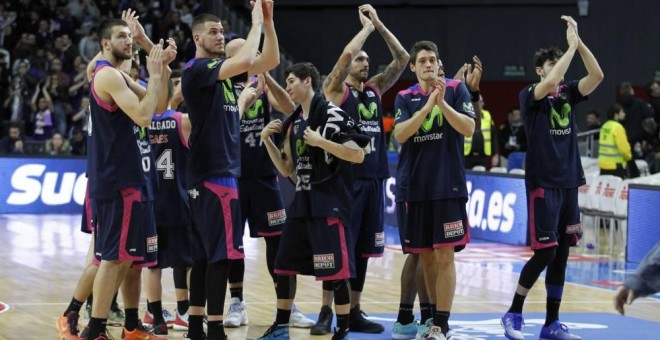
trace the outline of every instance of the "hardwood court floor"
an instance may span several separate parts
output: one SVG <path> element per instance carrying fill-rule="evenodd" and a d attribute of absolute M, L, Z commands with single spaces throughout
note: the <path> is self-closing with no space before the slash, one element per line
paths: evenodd
<path fill-rule="evenodd" d="M 0 339 L 57 339 L 55 321 L 67 306 L 78 278 L 83 268 L 90 236 L 79 232 L 80 215 L 0 215 L 0 301 L 10 304 L 10 310 L 0 314 Z M 457 289 L 452 313 L 501 313 L 507 309 L 516 285 L 519 271 L 526 258 L 531 254 L 527 248 L 479 243 L 474 243 L 457 256 Z M 572 257 L 568 278 L 575 283 L 566 283 L 562 308 L 563 312 L 614 312 L 612 305 L 612 288 L 598 288 L 599 284 L 605 287 L 622 278 L 621 274 L 602 267 L 609 262 L 592 258 Z M 246 261 L 245 294 L 251 326 L 227 331 L 230 339 L 242 339 L 260 336 L 275 318 L 275 295 L 270 278 L 267 274 L 263 241 L 245 238 Z M 382 258 L 371 260 L 361 307 L 368 313 L 396 313 L 398 309 L 400 269 L 405 258 L 394 246 L 389 246 Z M 296 301 L 301 310 L 314 318 L 320 307 L 321 286 L 310 277 L 299 277 Z M 640 299 L 627 309 L 629 316 L 660 322 L 660 299 Z M 545 308 L 545 291 L 542 278 L 532 290 L 525 307 L 526 312 L 543 312 Z M 175 306 L 171 270 L 163 272 L 163 305 L 172 312 Z M 310 338 L 308 330 L 292 330 L 292 339 L 330 339 L 330 336 Z M 122 328 L 110 328 L 112 334 L 118 339 Z M 182 332 L 170 332 L 170 338 L 182 338 Z M 390 328 L 378 338 L 390 338 Z"/>

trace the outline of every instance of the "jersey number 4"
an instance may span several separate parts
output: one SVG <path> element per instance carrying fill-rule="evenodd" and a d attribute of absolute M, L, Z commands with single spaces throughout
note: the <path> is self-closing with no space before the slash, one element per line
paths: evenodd
<path fill-rule="evenodd" d="M 251 147 L 256 147 L 258 142 L 259 147 L 263 145 L 263 141 L 262 141 L 259 133 L 257 132 L 249 132 L 243 141 Z"/>
<path fill-rule="evenodd" d="M 165 149 L 161 154 L 156 161 L 157 171 L 163 171 L 163 179 L 174 179 L 174 175 L 175 165 L 172 160 L 172 149 Z"/>

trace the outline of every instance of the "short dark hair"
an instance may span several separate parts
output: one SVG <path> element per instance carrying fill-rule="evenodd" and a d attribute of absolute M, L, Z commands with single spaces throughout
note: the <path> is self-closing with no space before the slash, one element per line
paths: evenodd
<path fill-rule="evenodd" d="M 182 74 L 180 70 L 172 70 L 170 75 L 170 79 L 175 78 L 180 78 Z"/>
<path fill-rule="evenodd" d="M 411 55 L 410 62 L 415 65 L 417 55 L 421 50 L 425 50 L 430 51 L 435 53 L 437 59 L 438 58 L 439 60 L 439 52 L 436 44 L 431 41 L 425 40 L 421 40 L 423 41 L 418 41 L 414 43 L 410 51 L 410 57 Z"/>
<path fill-rule="evenodd" d="M 191 27 L 191 29 L 193 32 L 197 30 L 207 22 L 219 22 L 222 20 L 217 16 L 212 14 L 206 13 L 198 15 L 194 18 Z"/>
<path fill-rule="evenodd" d="M 619 95 L 623 95 L 632 94 L 634 93 L 634 90 L 630 82 L 621 82 L 618 89 L 619 91 Z"/>
<path fill-rule="evenodd" d="M 536 51 L 534 57 L 534 67 L 543 67 L 546 61 L 559 60 L 563 55 L 563 51 L 556 47 L 550 47 L 548 48 L 542 48 Z"/>
<path fill-rule="evenodd" d="M 510 108 L 508 112 L 506 113 L 510 115 L 511 114 L 515 111 L 518 110 L 518 111 L 520 110 L 519 107 L 515 106 L 517 107 L 514 107 Z"/>
<path fill-rule="evenodd" d="M 593 108 L 591 109 L 587 112 L 587 115 L 593 115 L 597 118 L 600 118 L 600 113 L 596 110 L 598 109 Z"/>
<path fill-rule="evenodd" d="M 311 77 L 312 83 L 312 87 L 315 92 L 319 85 L 320 81 L 320 75 L 316 67 L 312 63 L 308 62 L 300 62 L 292 65 L 285 69 L 284 76 L 287 77 L 291 74 L 303 80 L 307 78 L 307 77 Z"/>
<path fill-rule="evenodd" d="M 616 103 L 614 103 L 609 107 L 607 111 L 607 116 L 609 120 L 614 119 L 614 115 L 621 111 L 623 108 L 620 104 Z"/>
<path fill-rule="evenodd" d="M 98 28 L 97 35 L 99 39 L 99 44 L 102 39 L 110 39 L 112 32 L 112 28 L 116 26 L 124 26 L 129 27 L 125 20 L 118 19 L 107 19 L 102 22 Z"/>
<path fill-rule="evenodd" d="M 650 98 L 652 94 L 652 88 L 654 84 L 659 84 L 660 86 L 660 83 L 656 81 L 652 81 L 648 83 L 645 88 L 646 93 Z"/>

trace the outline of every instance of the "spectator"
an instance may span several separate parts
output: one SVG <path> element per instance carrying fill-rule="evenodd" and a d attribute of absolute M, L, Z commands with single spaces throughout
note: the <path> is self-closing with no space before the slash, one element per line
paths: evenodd
<path fill-rule="evenodd" d="M 23 143 L 25 139 L 22 133 L 20 124 L 16 122 L 10 123 L 8 136 L 0 139 L 0 153 L 5 154 L 20 154 L 24 153 L 23 148 Z"/>
<path fill-rule="evenodd" d="M 588 111 L 586 119 L 587 125 L 587 130 L 596 130 L 601 128 L 600 114 L 599 113 L 596 109 L 592 109 Z"/>
<path fill-rule="evenodd" d="M 51 138 L 53 125 L 52 116 L 52 111 L 54 110 L 51 98 L 45 85 L 41 87 L 38 85 L 32 97 L 31 104 L 33 112 L 30 122 L 33 122 L 33 139 L 38 140 L 46 140 Z M 39 97 L 40 93 L 44 94 L 40 97 Z"/>
<path fill-rule="evenodd" d="M 498 137 L 499 144 L 501 147 L 501 152 L 503 157 L 507 158 L 511 152 L 526 152 L 527 142 L 520 111 L 516 106 L 515 108 L 510 109 L 507 115 L 507 122 L 501 125 Z"/>
<path fill-rule="evenodd" d="M 96 29 L 95 28 L 90 30 L 89 34 L 82 38 L 79 43 L 79 51 L 80 55 L 85 63 L 89 63 L 100 51 L 100 46 L 98 40 Z"/>
<path fill-rule="evenodd" d="M 85 133 L 79 128 L 74 128 L 73 130 L 70 145 L 71 143 L 71 154 L 79 156 L 85 156 L 87 153 L 87 144 L 86 146 L 87 139 Z"/>
<path fill-rule="evenodd" d="M 657 81 L 653 81 L 647 85 L 646 90 L 647 94 L 649 97 L 649 103 L 652 108 L 654 112 L 654 118 L 657 124 L 660 124 L 660 85 Z"/>
<path fill-rule="evenodd" d="M 9 12 L 5 11 L 4 4 L 0 4 L 0 47 L 4 47 L 6 48 L 10 46 L 15 46 L 10 44 L 5 45 L 5 29 L 14 27 L 12 25 L 16 19 L 16 12 Z"/>
<path fill-rule="evenodd" d="M 474 134 L 470 137 L 465 136 L 464 141 L 465 169 L 471 169 L 476 166 L 483 166 L 488 169 L 499 165 L 498 142 L 495 124 L 489 111 L 484 109 L 484 97 L 480 95 L 478 101 L 473 103 L 476 116 L 475 122 L 475 129 Z"/>
<path fill-rule="evenodd" d="M 56 38 L 55 37 L 54 49 L 57 55 L 62 63 L 62 69 L 67 72 L 75 71 L 75 60 L 79 59 L 82 64 L 83 61 L 79 54 L 78 50 L 74 47 L 69 35 L 65 33 Z"/>
<path fill-rule="evenodd" d="M 73 111 L 69 99 L 69 88 L 60 83 L 59 75 L 55 74 L 51 74 L 46 80 L 44 87 L 50 95 L 53 108 L 52 115 L 53 113 L 53 125 L 55 130 L 61 134 L 67 133 L 67 117 Z"/>
<path fill-rule="evenodd" d="M 177 10 L 171 11 L 171 21 L 167 27 L 166 26 L 165 32 L 167 37 L 172 37 L 178 34 L 179 31 L 183 32 L 186 39 L 192 39 L 192 32 L 189 26 L 185 23 L 181 21 L 181 13 Z M 226 39 L 225 43 L 229 42 Z"/>
<path fill-rule="evenodd" d="M 627 133 L 629 142 L 634 151 L 633 158 L 638 158 L 642 157 L 641 146 L 642 139 L 644 138 L 643 121 L 653 117 L 653 113 L 651 107 L 642 100 L 634 96 L 634 90 L 630 82 L 624 82 L 619 85 L 619 93 L 620 97 L 619 102 L 626 113 L 626 118 L 623 124 Z"/>
<path fill-rule="evenodd" d="M 24 121 L 26 117 L 26 113 L 29 112 L 29 107 L 26 99 L 28 98 L 30 92 L 22 78 L 18 76 L 12 77 L 12 82 L 7 96 L 3 104 L 4 111 L 9 114 L 8 115 L 9 120 L 14 121 Z M 7 117 L 3 117 L 3 119 Z"/>
<path fill-rule="evenodd" d="M 83 22 L 85 18 L 90 17 L 100 18 L 100 12 L 93 0 L 70 0 L 66 7 L 70 15 L 80 23 Z"/>
<path fill-rule="evenodd" d="M 233 39 L 240 37 L 239 34 L 235 33 L 232 29 L 231 23 L 226 19 L 223 19 L 221 22 L 224 30 L 225 44 Z"/>
<path fill-rule="evenodd" d="M 81 97 L 80 108 L 71 118 L 73 130 L 79 129 L 86 132 L 87 130 L 89 107 L 89 97 Z M 71 136 L 73 139 L 73 132 Z"/>
<path fill-rule="evenodd" d="M 57 75 L 59 81 L 59 85 L 68 89 L 71 84 L 71 78 L 67 73 L 63 71 L 63 64 L 60 58 L 54 57 L 50 62 L 50 75 Z"/>
<path fill-rule="evenodd" d="M 52 138 L 47 141 L 45 145 L 45 149 L 46 153 L 52 156 L 56 156 L 71 155 L 71 147 L 69 144 L 68 140 L 66 140 L 60 132 L 53 133 Z"/>
<path fill-rule="evenodd" d="M 41 19 L 38 23 L 38 28 L 36 34 L 36 41 L 38 46 L 42 46 L 51 45 L 52 41 L 53 36 L 52 36 L 50 24 L 49 20 Z"/>

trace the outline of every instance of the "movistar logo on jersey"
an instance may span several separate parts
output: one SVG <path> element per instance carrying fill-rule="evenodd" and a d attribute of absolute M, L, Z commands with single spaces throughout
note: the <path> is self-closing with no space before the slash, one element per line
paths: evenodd
<path fill-rule="evenodd" d="M 213 69 L 217 67 L 219 65 L 220 61 L 219 59 L 214 59 L 208 63 L 207 66 L 209 69 Z"/>
<path fill-rule="evenodd" d="M 231 79 L 227 79 L 223 81 L 222 82 L 223 90 L 224 94 L 224 98 L 225 104 L 235 105 L 236 103 L 235 94 L 233 90 L 233 85 Z"/>
<path fill-rule="evenodd" d="M 139 139 L 143 139 L 146 138 L 147 133 L 146 128 L 142 127 L 139 130 L 138 134 L 139 138 Z"/>
<path fill-rule="evenodd" d="M 561 114 L 556 111 L 554 107 L 552 107 L 550 115 L 550 121 L 552 129 L 559 128 L 564 128 L 568 127 L 570 123 L 570 119 L 571 107 L 569 103 L 564 103 L 561 109 Z"/>
<path fill-rule="evenodd" d="M 437 121 L 437 126 L 441 127 L 443 124 L 443 114 L 439 106 L 435 105 L 432 110 L 422 124 L 421 127 L 422 130 L 427 133 L 431 131 L 432 130 L 434 121 Z"/>
<path fill-rule="evenodd" d="M 263 100 L 259 97 L 254 103 L 245 113 L 245 117 L 248 119 L 252 119 L 256 118 L 260 115 L 263 116 L 265 111 L 264 106 Z"/>
<path fill-rule="evenodd" d="M 360 115 L 364 120 L 370 120 L 375 117 L 377 117 L 378 106 L 376 102 L 371 102 L 368 109 L 363 103 L 359 103 L 357 108 Z"/>
<path fill-rule="evenodd" d="M 306 150 L 306 146 L 305 142 L 301 139 L 297 139 L 299 140 L 296 140 L 296 154 L 299 156 L 304 154 Z"/>

